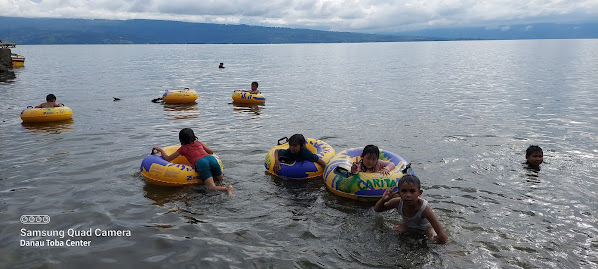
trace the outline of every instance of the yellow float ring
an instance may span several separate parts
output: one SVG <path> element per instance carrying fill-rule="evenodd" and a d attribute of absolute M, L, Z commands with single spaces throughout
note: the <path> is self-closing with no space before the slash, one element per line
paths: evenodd
<path fill-rule="evenodd" d="M 264 165 L 267 172 L 284 178 L 297 179 L 310 179 L 322 176 L 325 168 L 316 163 L 308 161 L 297 161 L 288 164 L 281 162 L 281 168 L 278 173 L 274 173 L 273 166 L 275 160 L 274 153 L 276 150 L 289 148 L 288 142 L 281 144 L 279 142 L 287 137 L 280 139 L 278 144 L 280 144 L 269 150 L 266 156 Z M 306 138 L 306 148 L 313 153 L 317 155 L 326 163 L 334 156 L 335 150 L 328 144 L 322 141 L 311 138 Z"/>
<path fill-rule="evenodd" d="M 362 201 L 375 201 L 379 200 L 386 189 L 392 188 L 397 186 L 398 182 L 403 176 L 405 170 L 410 171 L 405 173 L 415 175 L 412 170 L 408 169 L 408 161 L 402 157 L 394 153 L 380 149 L 379 160 L 394 162 L 395 167 L 388 176 L 378 173 L 368 173 L 362 172 L 355 174 L 350 174 L 352 163 L 357 161 L 357 157 L 361 155 L 363 148 L 354 148 L 341 151 L 330 160 L 327 165 L 324 172 L 325 185 L 330 191 L 339 196 Z M 339 172 L 344 171 L 345 173 Z"/>
<path fill-rule="evenodd" d="M 265 103 L 265 98 L 261 93 L 259 94 L 252 94 L 248 92 L 239 91 L 235 91 L 234 93 L 233 91 L 232 98 L 234 103 L 243 104 L 261 104 Z"/>
<path fill-rule="evenodd" d="M 197 92 L 193 90 L 186 89 L 184 90 L 178 90 L 166 91 L 163 95 L 162 99 L 165 103 L 172 104 L 176 104 L 191 103 L 195 102 L 198 97 L 198 93 Z"/>
<path fill-rule="evenodd" d="M 192 184 L 203 184 L 199 174 L 194 170 L 192 166 L 185 157 L 181 155 L 169 162 L 165 160 L 159 155 L 154 155 L 152 150 L 152 153 L 144 158 L 141 164 L 140 169 L 142 175 L 146 181 L 152 184 L 164 186 L 182 186 Z M 180 146 L 176 145 L 164 147 L 163 150 L 169 155 L 170 155 L 177 151 Z M 215 157 L 222 171 L 223 167 L 222 162 L 218 156 L 211 155 Z"/>
<path fill-rule="evenodd" d="M 15 54 L 11 54 L 12 64 L 13 68 L 21 67 L 25 67 L 24 66 L 25 57 L 20 55 Z"/>
<path fill-rule="evenodd" d="M 29 107 L 21 112 L 20 117 L 24 123 L 34 123 L 51 122 L 67 120 L 72 119 L 73 111 L 69 107 L 63 106 L 61 107 L 41 108 L 37 108 Z"/>

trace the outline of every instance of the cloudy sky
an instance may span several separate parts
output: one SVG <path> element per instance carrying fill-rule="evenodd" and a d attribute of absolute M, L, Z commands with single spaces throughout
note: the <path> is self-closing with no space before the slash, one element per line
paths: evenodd
<path fill-rule="evenodd" d="M 434 28 L 477 26 L 493 27 L 542 22 L 571 23 L 598 21 L 598 0 L 264 0 L 260 1 L 252 0 L 0 0 L 0 16 L 102 19 L 152 19 L 231 24 L 242 24 L 266 26 L 276 26 L 325 30 L 375 33 L 384 32 L 396 32 Z"/>

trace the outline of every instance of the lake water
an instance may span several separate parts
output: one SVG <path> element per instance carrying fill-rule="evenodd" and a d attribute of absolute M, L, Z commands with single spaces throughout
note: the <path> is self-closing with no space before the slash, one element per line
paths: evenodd
<path fill-rule="evenodd" d="M 17 80 L 1 85 L 0 126 L 0 267 L 7 268 L 316 268 L 598 268 L 598 40 L 523 40 L 517 41 L 422 42 L 404 43 L 247 45 L 98 45 L 18 46 L 12 51 L 26 56 L 25 68 L 16 69 Z M 373 144 L 407 158 L 423 184 L 423 198 L 428 200 L 451 240 L 445 245 L 428 244 L 421 238 L 391 230 L 400 221 L 396 211 L 374 212 L 371 204 L 340 198 L 327 190 L 322 180 L 288 181 L 265 174 L 263 164 L 267 152 L 279 138 L 297 133 L 326 141 L 337 151 Z M 225 182 L 234 185 L 236 197 L 208 191 L 202 186 L 173 188 L 148 185 L 140 175 L 138 166 L 154 145 L 177 145 L 179 129 L 193 127 L 200 140 L 208 144 L 223 159 Z M 18 115 L 26 106 L 40 104 L 49 92 L 75 111 L 72 121 L 50 125 L 23 125 Z M 252 81 L 258 81 L 267 101 L 259 109 L 230 105 L 232 90 L 249 88 Z M 200 95 L 196 105 L 173 106 L 149 102 L 168 89 L 196 89 Z M 131 236 L 26 236 L 21 229 L 62 231 L 129 230 Z M 544 164 L 538 173 L 524 169 L 525 149 L 533 143 L 544 149 Z M 90 246 L 21 246 L 21 241 L 65 241 L 69 239 L 90 241 Z M 21 215 L 50 215 L 51 223 L 38 225 L 21 224 Z M 222 61 L 226 69 L 217 68 Z"/>

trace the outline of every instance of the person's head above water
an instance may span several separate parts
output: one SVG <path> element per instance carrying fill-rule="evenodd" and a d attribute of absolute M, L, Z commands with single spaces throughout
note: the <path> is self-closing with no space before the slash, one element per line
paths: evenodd
<path fill-rule="evenodd" d="M 48 94 L 46 97 L 46 101 L 49 102 L 55 102 L 56 100 L 56 96 L 53 94 Z"/>
<path fill-rule="evenodd" d="M 527 164 L 531 167 L 535 168 L 539 168 L 541 166 L 539 165 L 543 163 L 543 151 L 539 146 L 535 145 L 531 145 L 527 148 L 526 153 L 526 164 Z"/>
<path fill-rule="evenodd" d="M 183 128 L 179 133 L 179 140 L 182 146 L 183 145 L 190 144 L 199 139 L 194 135 L 194 134 L 193 130 L 189 128 Z"/>
<path fill-rule="evenodd" d="M 377 163 L 379 158 L 379 149 L 377 146 L 373 145 L 368 145 L 364 147 L 364 148 L 361 155 L 361 161 L 363 166 L 368 169 L 372 169 Z"/>
<path fill-rule="evenodd" d="M 304 147 L 305 149 L 306 140 L 302 134 L 295 134 L 288 139 L 289 147 L 289 151 L 290 149 L 291 153 L 296 154 L 303 150 Z"/>

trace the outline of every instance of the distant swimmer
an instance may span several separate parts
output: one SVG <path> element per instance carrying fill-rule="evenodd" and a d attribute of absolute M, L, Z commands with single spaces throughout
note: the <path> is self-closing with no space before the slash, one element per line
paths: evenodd
<path fill-rule="evenodd" d="M 114 98 L 113 96 L 114 101 L 118 101 L 122 99 L 115 97 Z"/>
<path fill-rule="evenodd" d="M 225 68 L 223 64 L 224 63 L 220 63 L 219 68 Z"/>

